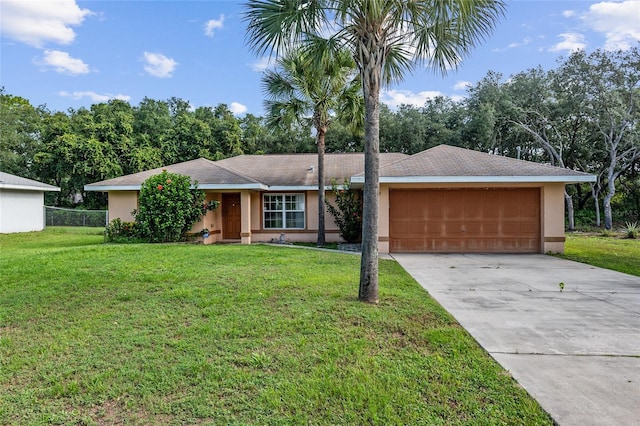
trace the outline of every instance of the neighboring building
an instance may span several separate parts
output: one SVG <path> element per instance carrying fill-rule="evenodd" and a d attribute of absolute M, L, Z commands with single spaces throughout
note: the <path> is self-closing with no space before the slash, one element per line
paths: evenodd
<path fill-rule="evenodd" d="M 4 172 L 0 172 L 0 233 L 12 233 L 19 232 L 40 231 L 44 229 L 44 192 L 49 191 L 60 191 L 60 188 L 32 180 L 20 177 Z"/>
<path fill-rule="evenodd" d="M 564 248 L 564 184 L 595 181 L 595 176 L 562 168 L 448 146 L 442 145 L 410 156 L 396 153 L 381 153 L 380 161 L 379 252 L 472 252 L 531 253 L 562 252 Z M 217 161 L 199 159 L 86 185 L 84 190 L 108 192 L 109 204 L 109 219 L 133 220 L 131 213 L 136 207 L 140 186 L 149 177 L 164 170 L 190 176 L 207 195 L 207 200 L 221 201 L 220 209 L 208 213 L 204 220 L 194 225 L 194 233 L 206 227 L 212 235 L 204 243 L 235 239 L 244 243 L 272 241 L 284 233 L 288 241 L 312 242 L 316 240 L 318 227 L 317 176 L 317 154 L 291 154 L 286 155 L 244 155 Z M 326 154 L 325 159 L 325 189 L 329 189 L 331 181 L 349 179 L 354 188 L 363 187 L 364 153 L 348 154 Z M 339 241 L 339 234 L 331 216 L 326 214 L 326 241 Z"/>

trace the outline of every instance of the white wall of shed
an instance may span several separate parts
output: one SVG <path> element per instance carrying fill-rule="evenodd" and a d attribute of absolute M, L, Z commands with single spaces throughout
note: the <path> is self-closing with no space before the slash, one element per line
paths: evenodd
<path fill-rule="evenodd" d="M 10 233 L 21 232 L 40 231 L 44 229 L 44 193 L 40 191 L 27 191 L 0 189 L 0 233 Z"/>

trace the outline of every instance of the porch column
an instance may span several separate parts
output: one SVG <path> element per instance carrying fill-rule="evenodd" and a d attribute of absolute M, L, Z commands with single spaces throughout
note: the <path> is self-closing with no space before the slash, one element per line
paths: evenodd
<path fill-rule="evenodd" d="M 241 244 L 251 244 L 251 193 L 248 191 L 241 191 L 240 195 L 241 201 Z"/>

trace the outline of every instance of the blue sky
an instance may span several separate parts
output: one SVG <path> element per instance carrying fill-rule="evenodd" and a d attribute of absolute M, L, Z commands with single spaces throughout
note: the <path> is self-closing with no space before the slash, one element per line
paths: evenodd
<path fill-rule="evenodd" d="M 135 106 L 145 97 L 162 100 L 175 96 L 190 102 L 193 107 L 227 104 L 238 116 L 247 113 L 262 115 L 261 75 L 268 61 L 251 53 L 245 43 L 245 24 L 242 19 L 243 2 L 232 0 L 189 1 L 147 0 L 130 1 L 34 0 L 0 0 L 0 84 L 10 94 L 27 98 L 34 105 L 45 105 L 54 111 L 85 107 L 114 98 L 125 99 Z M 490 70 L 501 72 L 505 77 L 540 65 L 546 69 L 555 67 L 559 58 L 568 56 L 575 49 L 624 49 L 636 45 L 640 39 L 640 0 L 597 1 L 579 0 L 513 0 L 507 2 L 506 16 L 499 22 L 495 31 L 456 71 L 450 71 L 446 77 L 421 68 L 400 83 L 386 89 L 380 99 L 392 107 L 403 103 L 422 106 L 428 98 L 439 95 L 457 98 L 465 96 L 467 85 L 476 83 Z"/>

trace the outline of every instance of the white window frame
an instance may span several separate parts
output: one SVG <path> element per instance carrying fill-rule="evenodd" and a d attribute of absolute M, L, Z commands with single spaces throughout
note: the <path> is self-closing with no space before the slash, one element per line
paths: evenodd
<path fill-rule="evenodd" d="M 263 212 L 262 217 L 263 225 L 263 229 L 268 230 L 281 230 L 285 229 L 302 230 L 306 229 L 306 198 L 304 193 L 263 193 L 262 202 L 262 206 Z M 303 222 L 302 227 L 287 227 L 287 213 L 302 213 Z M 267 213 L 282 213 L 282 227 L 267 227 Z M 302 210 L 287 210 L 286 196 L 295 196 L 301 198 L 302 204 Z M 278 210 L 273 210 L 267 209 L 267 199 L 271 197 L 281 197 L 280 203 L 282 208 Z M 300 200 L 299 198 L 295 204 L 299 204 Z"/>

